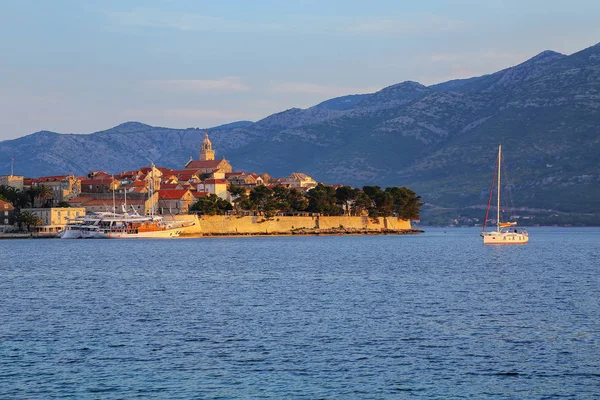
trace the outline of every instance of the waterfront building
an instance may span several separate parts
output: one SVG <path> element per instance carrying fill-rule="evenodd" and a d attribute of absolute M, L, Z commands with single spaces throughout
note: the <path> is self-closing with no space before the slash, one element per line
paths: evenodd
<path fill-rule="evenodd" d="M 39 234 L 55 234 L 63 230 L 69 219 L 85 215 L 85 209 L 81 207 L 73 208 L 75 207 L 52 207 L 50 208 L 25 208 L 20 211 L 23 212 L 28 212 L 41 220 L 42 224 L 43 225 L 35 227 L 35 231 Z"/>

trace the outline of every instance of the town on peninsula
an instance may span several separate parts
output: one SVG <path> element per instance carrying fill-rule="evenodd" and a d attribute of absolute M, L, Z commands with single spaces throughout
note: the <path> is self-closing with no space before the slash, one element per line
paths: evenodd
<path fill-rule="evenodd" d="M 197 159 L 191 158 L 179 169 L 165 168 L 152 164 L 116 174 L 103 171 L 91 171 L 85 176 L 70 174 L 32 178 L 13 174 L 0 176 L 0 235 L 4 237 L 59 237 L 72 220 L 99 213 L 120 213 L 139 216 L 158 215 L 169 223 L 179 223 L 178 237 L 234 235 L 325 234 L 356 234 L 417 233 L 421 231 L 412 228 L 411 221 L 418 220 L 422 204 L 420 196 L 406 187 L 393 187 L 365 186 L 361 188 L 318 182 L 306 174 L 295 172 L 283 178 L 275 178 L 266 173 L 235 171 L 228 160 L 215 158 L 216 152 L 206 130 Z"/>

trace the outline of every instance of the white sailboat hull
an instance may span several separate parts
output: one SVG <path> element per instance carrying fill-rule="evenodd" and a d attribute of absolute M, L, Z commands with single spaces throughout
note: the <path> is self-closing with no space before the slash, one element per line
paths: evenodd
<path fill-rule="evenodd" d="M 529 238 L 527 233 L 521 232 L 516 233 L 514 232 L 486 232 L 482 234 L 483 238 L 484 244 L 498 244 L 502 245 L 511 244 L 525 244 L 528 242 Z"/>

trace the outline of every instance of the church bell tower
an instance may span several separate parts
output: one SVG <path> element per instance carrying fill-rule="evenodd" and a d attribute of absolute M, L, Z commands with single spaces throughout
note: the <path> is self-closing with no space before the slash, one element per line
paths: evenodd
<path fill-rule="evenodd" d="M 212 144 L 208 137 L 208 132 L 206 132 L 205 135 L 200 152 L 200 158 L 199 158 L 201 161 L 214 160 L 215 151 L 212 148 Z"/>

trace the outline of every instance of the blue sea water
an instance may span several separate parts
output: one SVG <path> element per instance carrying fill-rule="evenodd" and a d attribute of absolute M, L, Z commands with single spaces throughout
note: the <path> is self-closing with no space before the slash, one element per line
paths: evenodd
<path fill-rule="evenodd" d="M 600 398 L 600 229 L 532 228 L 530 243 L 523 246 L 484 246 L 476 229 L 427 229 L 425 234 L 410 236 L 301 236 L 112 241 L 106 240 L 5 240 L 0 242 L 0 399 L 129 399 L 304 398 L 308 399 L 469 398 L 517 399 Z"/>

